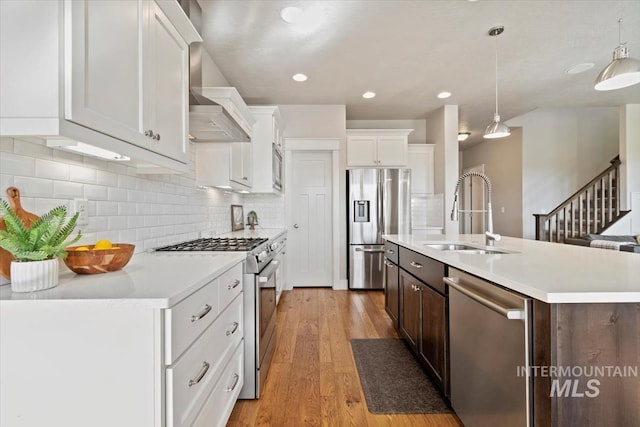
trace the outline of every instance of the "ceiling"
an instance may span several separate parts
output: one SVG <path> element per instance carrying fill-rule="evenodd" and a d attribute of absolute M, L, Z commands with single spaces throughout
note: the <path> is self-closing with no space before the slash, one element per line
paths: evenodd
<path fill-rule="evenodd" d="M 517 0 L 509 1 L 426 0 L 256 1 L 199 0 L 203 10 L 202 32 L 206 49 L 231 85 L 235 86 L 248 104 L 346 104 L 347 120 L 423 119 L 446 103 L 459 105 L 460 131 L 471 131 L 470 144 L 481 142 L 484 129 L 492 120 L 495 109 L 495 39 L 487 34 L 491 27 L 502 24 L 506 29 L 497 39 L 498 53 L 499 111 L 504 121 L 541 107 L 612 106 L 640 102 L 640 85 L 607 92 L 594 91 L 593 84 L 600 70 L 608 64 L 618 43 L 618 18 L 623 17 L 622 42 L 626 41 L 632 57 L 640 59 L 640 1 Z M 303 9 L 310 22 L 290 25 L 280 18 L 280 10 L 289 5 Z M 596 65 L 582 74 L 568 74 L 567 69 L 586 61 Z M 296 72 L 308 75 L 308 81 L 299 84 L 291 79 Z M 435 96 L 443 90 L 453 93 L 449 99 L 439 99 Z M 364 91 L 373 91 L 378 95 L 372 99 L 361 98 Z"/>

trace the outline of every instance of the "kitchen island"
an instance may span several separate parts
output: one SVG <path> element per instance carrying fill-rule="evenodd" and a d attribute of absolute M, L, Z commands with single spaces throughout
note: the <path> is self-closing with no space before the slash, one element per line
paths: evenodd
<path fill-rule="evenodd" d="M 489 287 L 508 290 L 531 300 L 524 325 L 528 335 L 526 346 L 527 365 L 522 372 L 507 373 L 511 376 L 528 375 L 530 382 L 527 393 L 530 425 L 539 426 L 636 426 L 640 425 L 640 376 L 640 258 L 636 254 L 505 237 L 493 247 L 485 246 L 485 235 L 387 235 L 384 239 L 400 248 L 400 301 L 402 305 L 402 282 L 406 277 L 411 286 L 408 297 L 405 291 L 404 302 L 411 301 L 412 295 L 438 295 L 435 283 L 420 283 L 432 261 L 443 267 L 439 272 L 449 276 L 466 274 L 489 282 Z M 473 327 L 472 323 L 459 323 L 455 331 L 450 329 L 449 305 L 442 311 L 444 339 L 437 342 L 446 354 L 447 367 L 439 371 L 448 374 L 448 361 L 459 357 L 458 348 L 451 343 L 450 355 L 448 336 Z M 498 355 L 511 353 L 508 343 L 488 330 L 487 335 L 498 348 Z M 454 290 L 447 285 L 438 294 L 448 304 Z M 473 246 L 479 250 L 449 250 L 453 244 Z M 423 332 L 429 327 L 428 318 L 432 314 L 425 312 L 421 327 Z M 470 363 L 483 349 L 479 348 L 465 356 Z M 427 341 L 435 335 L 416 332 L 416 336 Z M 416 345 L 418 354 L 431 343 Z M 426 257 L 424 265 L 414 257 Z"/>

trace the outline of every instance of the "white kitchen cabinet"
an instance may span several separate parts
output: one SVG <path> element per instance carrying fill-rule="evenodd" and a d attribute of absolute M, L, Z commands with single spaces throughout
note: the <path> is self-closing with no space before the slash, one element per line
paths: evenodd
<path fill-rule="evenodd" d="M 272 193 L 281 194 L 280 190 L 274 188 L 274 175 L 279 173 L 282 177 L 282 171 L 273 170 L 277 167 L 282 168 L 282 162 L 273 162 L 274 150 L 277 150 L 281 156 L 283 152 L 282 133 L 282 120 L 277 106 L 249 106 L 250 110 L 256 121 L 253 126 L 252 144 L 253 150 L 253 185 L 252 192 L 259 193 Z"/>
<path fill-rule="evenodd" d="M 408 144 L 408 162 L 407 166 L 411 169 L 411 194 L 421 195 L 426 194 L 433 194 L 434 190 L 434 144 Z"/>
<path fill-rule="evenodd" d="M 252 143 L 197 143 L 196 148 L 196 181 L 198 185 L 212 187 L 242 191 L 250 191 L 252 180 L 252 165 L 251 161 L 252 157 Z"/>
<path fill-rule="evenodd" d="M 231 166 L 229 180 L 243 187 L 247 190 L 251 189 L 253 178 L 253 162 L 252 143 L 231 143 Z"/>
<path fill-rule="evenodd" d="M 119 298 L 115 295 L 136 294 L 139 275 L 114 272 L 112 282 L 93 287 L 91 282 L 67 283 L 66 291 L 55 288 L 49 291 L 57 295 L 80 293 L 81 298 L 29 300 L 2 300 L 0 314 L 1 357 L 0 408 L 0 425 L 16 427 L 111 427 L 115 426 L 160 427 L 190 426 L 204 414 L 214 413 L 216 425 L 225 425 L 243 384 L 243 308 L 242 265 L 240 261 L 180 301 L 166 308 L 158 308 L 152 300 Z M 87 299 L 90 290 L 102 294 L 103 298 Z M 107 293 L 96 288 L 111 287 Z M 166 284 L 155 284 L 166 289 Z"/>
<path fill-rule="evenodd" d="M 176 1 L 163 0 L 76 1 L 64 0 L 43 2 L 30 0 L 21 2 L 2 2 L 2 26 L 13 34 L 0 39 L 3 68 L 0 134 L 16 136 L 60 137 L 84 142 L 131 157 L 135 164 L 145 165 L 150 164 L 179 171 L 186 171 L 188 139 L 188 44 L 201 39 Z"/>
<path fill-rule="evenodd" d="M 395 167 L 407 165 L 408 135 L 414 130 L 410 129 L 347 129 L 347 165 L 350 167 L 362 166 L 379 167 Z"/>

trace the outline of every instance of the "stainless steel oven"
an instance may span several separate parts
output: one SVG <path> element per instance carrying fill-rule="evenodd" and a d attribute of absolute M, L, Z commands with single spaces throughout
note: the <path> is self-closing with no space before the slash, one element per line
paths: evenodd
<path fill-rule="evenodd" d="M 279 191 L 282 191 L 283 167 L 283 157 L 282 153 L 274 143 L 272 146 L 273 155 L 272 153 L 273 188 Z"/>

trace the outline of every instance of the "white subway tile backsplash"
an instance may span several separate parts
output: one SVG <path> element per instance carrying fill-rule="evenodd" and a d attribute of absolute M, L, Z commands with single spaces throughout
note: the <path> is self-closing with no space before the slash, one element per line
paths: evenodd
<path fill-rule="evenodd" d="M 79 183 L 63 181 L 53 181 L 53 197 L 60 199 L 65 199 L 82 198 L 84 193 L 83 185 Z"/>
<path fill-rule="evenodd" d="M 73 165 L 69 165 L 70 176 L 70 180 L 72 181 L 86 183 L 91 183 L 95 184 L 97 181 L 97 174 L 96 170 L 85 166 Z"/>
<path fill-rule="evenodd" d="M 47 147 L 43 140 L 34 138 L 27 140 L 2 137 L 0 141 L 0 197 L 5 197 L 3 189 L 15 185 L 21 190 L 22 204 L 25 209 L 39 215 L 59 205 L 71 206 L 72 198 L 84 198 L 88 199 L 89 225 L 77 227 L 83 233 L 82 244 L 91 244 L 100 239 L 136 244 L 136 251 L 141 251 L 158 246 L 160 241 L 169 244 L 200 237 L 201 232 L 218 234 L 231 231 L 230 204 L 243 204 L 244 196 L 215 189 L 202 190 L 196 187 L 193 169 L 186 175 L 137 175 L 135 168 L 126 164 L 99 160 Z M 276 204 L 272 216 L 276 219 L 280 214 L 279 201 L 264 199 L 260 208 L 266 213 L 271 204 Z M 190 157 L 194 160 L 194 147 L 192 143 Z M 245 214 L 249 209 L 245 205 Z"/>
<path fill-rule="evenodd" d="M 51 197 L 53 193 L 53 181 L 45 179 L 21 176 L 15 176 L 14 181 L 15 186 L 19 188 L 22 196 L 35 197 L 33 198 L 42 197 Z"/>
<path fill-rule="evenodd" d="M 108 187 L 103 185 L 83 184 L 84 192 L 84 198 L 95 201 L 100 200 L 108 200 Z"/>
<path fill-rule="evenodd" d="M 120 202 L 127 201 L 127 190 L 123 188 L 115 188 L 112 187 L 108 188 L 108 200 L 111 201 L 115 201 Z"/>
<path fill-rule="evenodd" d="M 0 169 L 2 173 L 17 176 L 35 176 L 35 159 L 30 157 L 20 156 L 10 153 L 3 152 L 0 156 Z"/>
<path fill-rule="evenodd" d="M 70 174 L 69 170 L 69 166 L 65 164 L 53 161 L 40 159 L 35 159 L 35 176 L 40 178 L 57 180 L 61 180 L 68 181 Z"/>

